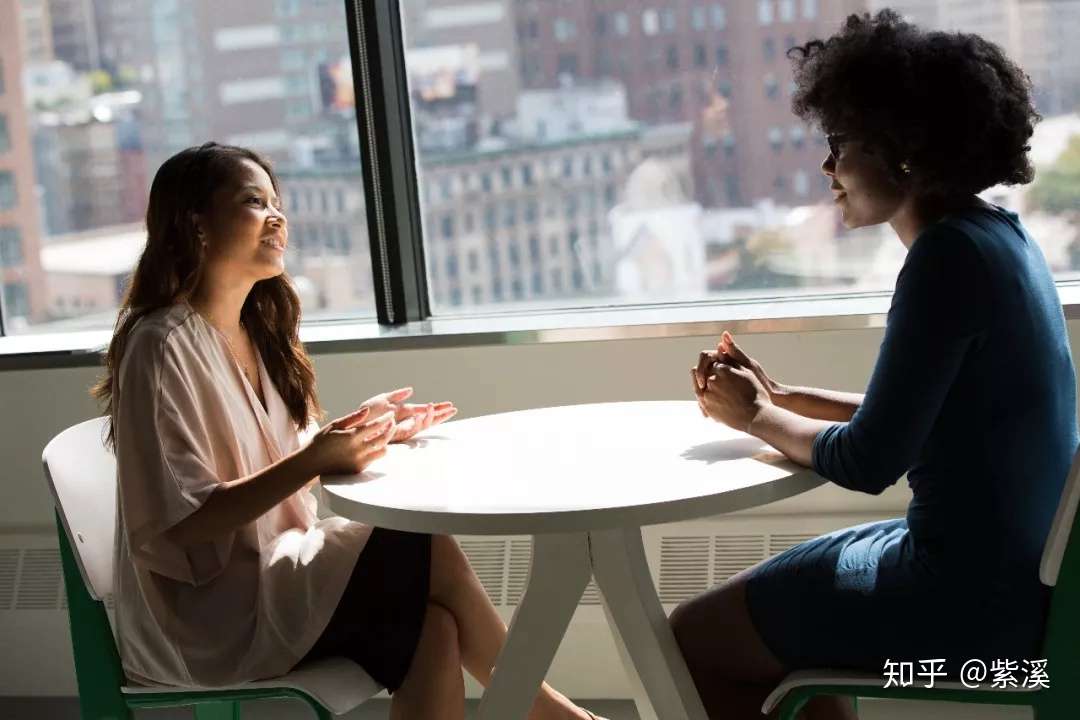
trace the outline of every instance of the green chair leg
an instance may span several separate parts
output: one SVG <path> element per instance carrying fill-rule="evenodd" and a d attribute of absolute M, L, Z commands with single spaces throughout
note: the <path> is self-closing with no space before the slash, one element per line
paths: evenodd
<path fill-rule="evenodd" d="M 316 701 L 305 696 L 305 700 L 314 711 L 318 720 L 333 720 L 333 715 L 329 710 Z"/>
<path fill-rule="evenodd" d="M 195 711 L 194 715 L 196 720 L 240 720 L 240 703 L 233 701 L 220 701 L 216 702 L 209 702 L 199 703 L 195 705 Z"/>
<path fill-rule="evenodd" d="M 797 688 L 787 693 L 779 706 L 778 720 L 796 720 L 798 714 L 806 704 L 812 695 L 812 691 L 801 691 Z"/>
<path fill-rule="evenodd" d="M 798 714 L 804 707 L 809 700 L 816 695 L 812 687 L 802 691 L 795 689 L 788 693 L 780 704 L 778 718 L 780 720 L 797 720 Z M 855 696 L 839 696 L 842 697 L 850 697 L 857 717 L 859 712 L 858 698 Z"/>

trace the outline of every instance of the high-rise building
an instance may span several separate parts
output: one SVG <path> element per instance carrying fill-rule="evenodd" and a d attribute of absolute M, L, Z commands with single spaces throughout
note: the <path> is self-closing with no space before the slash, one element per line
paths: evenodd
<path fill-rule="evenodd" d="M 39 227 L 31 142 L 24 106 L 21 78 L 22 68 L 20 5 L 14 2 L 2 2 L 0 6 L 0 282 L 2 286 L 5 329 L 16 331 L 27 323 L 41 320 L 44 312 L 44 288 L 38 255 L 39 241 Z"/>
<path fill-rule="evenodd" d="M 688 121 L 694 124 L 692 157 L 698 200 L 708 206 L 749 204 L 767 196 L 788 204 L 812 202 L 826 186 L 820 172 L 823 145 L 808 138 L 809 131 L 790 112 L 792 66 L 784 53 L 790 46 L 835 32 L 846 14 L 865 9 L 863 0 L 769 0 L 686 3 L 647 7 L 630 0 L 587 0 L 555 3 L 523 0 L 514 4 L 522 81 L 526 87 L 539 88 L 583 80 L 615 79 L 625 85 L 631 117 L 649 123 Z"/>
<path fill-rule="evenodd" d="M 477 91 L 477 106 L 482 135 L 497 131 L 501 122 L 513 116 L 520 85 L 517 63 L 518 48 L 514 30 L 514 0 L 486 0 L 479 2 L 456 0 L 402 0 L 401 5 L 404 24 L 403 31 L 407 48 L 428 48 L 442 46 L 473 46 L 478 56 L 479 80 Z"/>
<path fill-rule="evenodd" d="M 48 0 L 16 0 L 21 7 L 20 20 L 20 35 L 22 51 L 23 64 L 45 63 L 54 59 L 52 35 L 52 26 L 50 17 Z"/>
<path fill-rule="evenodd" d="M 1075 111 L 1080 105 L 1080 45 L 1076 41 L 1076 33 L 1080 26 L 1080 3 L 1054 0 L 869 0 L 874 10 L 890 6 L 912 21 L 928 29 L 974 33 L 1001 46 L 1005 51 L 1032 79 L 1035 104 L 1042 115 L 1056 115 Z"/>
<path fill-rule="evenodd" d="M 352 103 L 342 103 L 339 94 L 352 91 L 344 13 L 341 3 L 313 2 L 220 2 L 201 0 L 179 3 L 132 3 L 128 0 L 98 0 L 103 60 L 124 85 L 142 92 L 140 115 L 150 174 L 168 156 L 185 147 L 211 140 L 252 146 L 279 161 L 310 161 L 321 153 L 335 157 L 358 152 Z"/>
<path fill-rule="evenodd" d="M 63 60 L 77 70 L 88 71 L 100 69 L 100 53 L 94 0 L 48 0 L 48 21 L 50 25 L 53 53 L 56 59 Z"/>
<path fill-rule="evenodd" d="M 138 123 L 134 114 L 140 101 L 137 90 L 96 96 L 63 112 L 39 112 L 34 115 L 33 140 L 37 180 L 41 190 L 45 233 L 52 243 L 51 236 L 138 221 L 145 215 L 147 179 Z"/>

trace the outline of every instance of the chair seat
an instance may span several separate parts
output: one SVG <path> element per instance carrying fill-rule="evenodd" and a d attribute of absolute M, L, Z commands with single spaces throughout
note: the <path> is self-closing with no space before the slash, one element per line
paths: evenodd
<path fill-rule="evenodd" d="M 298 666 L 292 671 L 279 677 L 227 686 L 210 688 L 157 685 L 123 685 L 120 691 L 126 695 L 141 695 L 168 692 L 242 690 L 269 689 L 286 687 L 303 691 L 318 701 L 336 715 L 345 714 L 381 691 L 382 687 L 366 673 L 360 665 L 344 657 L 325 658 Z"/>
<path fill-rule="evenodd" d="M 883 675 L 839 670 L 811 669 L 792 672 L 774 689 L 766 699 L 762 707 L 762 714 L 768 714 L 778 705 L 787 693 L 799 687 L 828 685 L 851 686 L 872 686 L 881 688 L 886 681 Z M 933 689 L 958 690 L 966 692 L 1005 693 L 1029 693 L 1039 691 L 1039 687 L 979 688 L 970 688 L 958 681 L 935 681 Z"/>

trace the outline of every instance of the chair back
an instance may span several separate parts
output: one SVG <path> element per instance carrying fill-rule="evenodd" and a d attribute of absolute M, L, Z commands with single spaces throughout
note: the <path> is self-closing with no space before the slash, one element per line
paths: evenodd
<path fill-rule="evenodd" d="M 1076 517 L 1080 501 L 1080 448 L 1078 448 L 1070 468 L 1049 533 L 1040 564 L 1040 581 L 1053 588 L 1043 644 L 1043 658 L 1047 659 L 1047 674 L 1051 675 L 1057 687 L 1071 687 L 1071 681 L 1080 681 L 1080 615 L 1076 609 L 1080 604 L 1080 518 Z"/>
<path fill-rule="evenodd" d="M 108 417 L 99 417 L 79 423 L 61 432 L 48 443 L 42 453 L 44 470 L 60 521 L 70 543 L 78 569 L 87 590 L 94 600 L 103 600 L 112 591 L 113 573 L 113 551 L 115 534 L 117 482 L 115 457 L 103 446 Z"/>
<path fill-rule="evenodd" d="M 84 717 L 130 717 L 121 690 L 126 680 L 105 606 L 104 599 L 112 590 L 116 507 L 116 466 L 113 456 L 103 444 L 108 418 L 100 417 L 77 424 L 61 432 L 46 445 L 42 454 L 45 475 L 55 503 L 57 531 L 62 565 L 80 706 Z"/>

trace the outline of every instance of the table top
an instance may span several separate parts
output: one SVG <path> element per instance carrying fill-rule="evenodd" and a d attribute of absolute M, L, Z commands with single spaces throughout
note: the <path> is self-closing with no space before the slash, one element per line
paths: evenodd
<path fill-rule="evenodd" d="M 812 489 L 826 481 L 814 472 L 791 461 L 768 444 L 702 416 L 694 400 L 587 404 L 523 410 L 452 421 L 428 430 L 407 443 L 390 445 L 387 454 L 359 475 L 323 476 L 324 500 L 334 513 L 372 525 L 416 532 L 460 534 L 526 534 L 587 531 L 640 526 L 698 518 L 770 503 Z"/>

